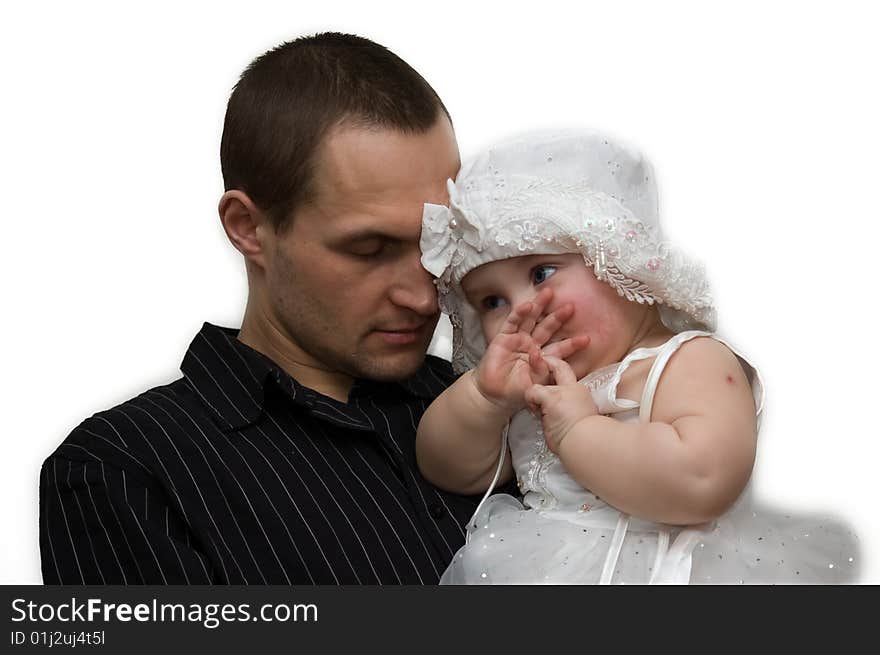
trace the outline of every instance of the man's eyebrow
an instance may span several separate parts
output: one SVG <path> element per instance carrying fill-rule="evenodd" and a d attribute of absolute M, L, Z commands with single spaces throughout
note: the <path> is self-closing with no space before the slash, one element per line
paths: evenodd
<path fill-rule="evenodd" d="M 332 240 L 337 243 L 348 243 L 371 240 L 375 239 L 392 242 L 399 242 L 413 240 L 418 240 L 419 231 L 418 236 L 414 234 L 406 234 L 384 231 L 380 229 L 369 227 L 357 228 L 334 236 Z"/>
<path fill-rule="evenodd" d="M 334 241 L 341 242 L 349 242 L 369 240 L 373 239 L 392 240 L 398 240 L 399 236 L 371 228 L 357 229 L 341 233 L 334 237 Z"/>

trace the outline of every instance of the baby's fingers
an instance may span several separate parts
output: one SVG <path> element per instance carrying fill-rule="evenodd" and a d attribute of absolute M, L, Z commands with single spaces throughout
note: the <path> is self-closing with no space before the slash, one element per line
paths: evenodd
<path fill-rule="evenodd" d="M 541 290 L 536 297 L 529 302 L 521 304 L 515 308 L 514 312 L 520 314 L 522 317 L 518 327 L 520 331 L 531 335 L 539 318 L 552 298 L 553 292 L 550 288 Z"/>
<path fill-rule="evenodd" d="M 524 305 L 520 305 L 508 314 L 504 323 L 499 331 L 499 334 L 514 334 L 519 331 L 519 327 L 523 317 L 519 311 Z"/>
<path fill-rule="evenodd" d="M 549 304 L 553 297 L 553 290 L 550 288 L 543 288 L 532 301 L 536 311 L 535 311 L 534 315 L 536 319 L 541 315 Z"/>
<path fill-rule="evenodd" d="M 577 379 L 572 369 L 568 363 L 561 359 L 545 354 L 544 359 L 552 373 L 556 384 L 559 385 L 577 383 Z"/>
<path fill-rule="evenodd" d="M 546 381 L 550 374 L 550 370 L 543 358 L 542 353 L 538 347 L 533 345 L 529 352 L 528 358 L 528 362 L 530 366 L 533 380 L 537 379 L 538 380 Z"/>
<path fill-rule="evenodd" d="M 527 359 L 533 344 L 529 336 L 515 331 L 514 333 L 499 333 L 492 341 L 490 345 L 496 349 L 500 348 L 503 352 L 518 354 L 522 354 L 521 359 Z"/>
<path fill-rule="evenodd" d="M 581 335 L 566 339 L 550 344 L 543 349 L 544 354 L 562 359 L 566 359 L 575 353 L 588 347 L 590 342 L 590 337 L 586 335 Z"/>
<path fill-rule="evenodd" d="M 528 406 L 541 409 L 546 402 L 550 400 L 552 391 L 548 387 L 544 385 L 535 384 L 525 391 L 524 398 Z"/>
<path fill-rule="evenodd" d="M 567 303 L 550 313 L 539 321 L 532 332 L 532 337 L 539 346 L 542 346 L 549 341 L 565 322 L 569 320 L 574 312 L 574 308 L 571 303 Z"/>

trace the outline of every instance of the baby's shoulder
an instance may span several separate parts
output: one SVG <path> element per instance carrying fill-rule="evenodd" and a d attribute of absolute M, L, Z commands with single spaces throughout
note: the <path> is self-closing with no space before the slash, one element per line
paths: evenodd
<path fill-rule="evenodd" d="M 744 393 L 750 393 L 748 379 L 736 355 L 723 343 L 708 335 L 691 338 L 679 344 L 666 361 L 659 378 L 655 402 L 676 398 L 693 399 L 715 394 L 721 390 L 729 391 L 731 387 L 740 387 Z M 657 360 L 652 357 L 632 363 L 621 377 L 617 390 L 617 397 L 640 401 L 651 370 Z M 659 348 L 658 356 L 662 355 L 664 348 Z"/>
<path fill-rule="evenodd" d="M 690 339 L 681 344 L 670 357 L 661 373 L 654 398 L 654 409 L 671 416 L 687 414 L 697 407 L 710 407 L 720 408 L 727 406 L 733 411 L 743 411 L 754 416 L 754 401 L 748 377 L 737 355 L 724 343 L 709 336 Z"/>
<path fill-rule="evenodd" d="M 745 379 L 745 373 L 736 355 L 726 344 L 710 335 L 695 337 L 681 343 L 671 355 L 663 371 L 663 376 L 683 376 L 687 378 L 701 378 L 705 376 L 716 376 L 720 371 L 727 370 Z"/>

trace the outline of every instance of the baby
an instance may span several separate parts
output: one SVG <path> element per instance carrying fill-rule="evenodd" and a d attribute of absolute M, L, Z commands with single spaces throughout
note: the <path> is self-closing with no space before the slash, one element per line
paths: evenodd
<path fill-rule="evenodd" d="M 601 134 L 581 133 L 531 135 L 490 149 L 463 167 L 455 183 L 449 182 L 450 206 L 425 205 L 422 236 L 423 264 L 436 278 L 442 306 L 454 324 L 453 365 L 464 374 L 428 408 L 419 426 L 416 451 L 422 474 L 440 488 L 464 494 L 487 493 L 468 529 L 468 540 L 444 574 L 441 583 L 534 583 L 851 582 L 856 566 L 855 539 L 847 530 L 821 519 L 797 518 L 756 508 L 745 491 L 754 462 L 763 391 L 758 372 L 741 354 L 714 333 L 715 312 L 703 267 L 663 240 L 659 225 L 656 190 L 650 165 L 638 152 Z M 521 502 L 505 494 L 489 495 L 495 485 L 515 476 L 524 496 Z"/>

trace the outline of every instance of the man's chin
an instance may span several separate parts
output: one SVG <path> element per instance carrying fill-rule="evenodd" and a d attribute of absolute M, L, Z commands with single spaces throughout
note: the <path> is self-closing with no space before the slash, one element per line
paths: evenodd
<path fill-rule="evenodd" d="M 373 380 L 386 382 L 399 381 L 412 377 L 421 367 L 425 357 L 423 357 L 416 362 L 397 362 L 393 363 L 385 362 L 374 362 L 367 366 L 361 368 L 361 373 L 360 377 Z"/>
<path fill-rule="evenodd" d="M 398 347 L 393 349 L 383 349 L 358 358 L 357 367 L 359 377 L 381 381 L 398 381 L 412 377 L 421 367 L 425 359 L 428 344 L 411 344 L 405 347 Z"/>

